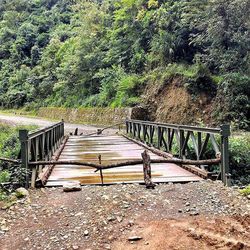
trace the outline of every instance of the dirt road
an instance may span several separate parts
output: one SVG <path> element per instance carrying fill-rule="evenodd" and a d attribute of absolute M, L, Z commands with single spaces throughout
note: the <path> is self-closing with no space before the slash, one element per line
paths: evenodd
<path fill-rule="evenodd" d="M 250 201 L 240 196 L 236 190 L 223 187 L 223 183 L 208 181 L 194 183 L 182 184 L 158 184 L 154 190 L 145 189 L 143 185 L 134 184 L 102 186 L 84 186 L 81 192 L 66 193 L 60 188 L 50 188 L 31 190 L 28 199 L 18 200 L 12 207 L 5 210 L 0 210 L 0 250 L 32 250 L 30 249 L 64 250 L 68 249 L 95 250 L 103 250 L 107 249 L 118 250 L 191 250 L 217 249 L 230 250 L 250 249 Z"/>
<path fill-rule="evenodd" d="M 41 127 L 46 127 L 51 125 L 57 122 L 58 121 L 51 121 L 41 118 L 33 118 L 22 116 L 14 115 L 10 115 L 0 114 L 0 122 L 9 123 L 7 124 L 16 125 L 35 125 Z M 65 123 L 65 129 L 66 133 L 73 132 L 77 128 L 79 129 L 79 133 L 87 134 L 91 133 L 96 132 L 97 128 L 96 126 L 87 125 L 81 124 L 77 124 Z M 107 134 L 114 133 L 118 130 L 116 129 L 107 129 L 109 130 L 105 130 L 104 135 L 105 133 Z"/>

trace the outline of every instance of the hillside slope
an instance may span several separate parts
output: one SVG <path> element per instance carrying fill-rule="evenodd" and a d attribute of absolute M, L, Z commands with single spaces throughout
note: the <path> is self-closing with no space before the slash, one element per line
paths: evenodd
<path fill-rule="evenodd" d="M 7 108 L 25 107 L 31 109 L 50 106 L 75 108 L 84 107 L 133 107 L 141 102 L 141 94 L 147 85 L 152 72 L 158 71 L 158 78 L 164 77 L 165 72 L 171 69 L 173 74 L 183 75 L 189 80 L 184 83 L 192 96 L 196 96 L 195 104 L 177 87 L 175 96 L 182 94 L 186 101 L 186 109 L 180 110 L 181 116 L 186 116 L 185 122 L 189 122 L 191 117 L 200 118 L 200 110 L 210 113 L 203 102 L 208 102 L 203 92 L 214 91 L 214 84 L 217 84 L 216 90 L 220 95 L 217 100 L 218 105 L 213 111 L 215 121 L 226 122 L 234 122 L 240 128 L 249 128 L 250 107 L 249 88 L 250 81 L 249 74 L 249 33 L 248 20 L 250 15 L 249 1 L 235 0 L 216 1 L 210 0 L 201 1 L 195 0 L 186 1 L 140 0 L 91 1 L 81 0 L 77 1 L 57 0 L 10 0 L 1 2 L 0 7 L 0 107 Z M 203 68 L 204 77 L 190 73 L 188 68 L 195 69 Z M 171 120 L 175 115 L 175 108 L 171 105 L 164 108 L 173 110 Z M 157 85 L 162 83 L 155 79 Z"/>

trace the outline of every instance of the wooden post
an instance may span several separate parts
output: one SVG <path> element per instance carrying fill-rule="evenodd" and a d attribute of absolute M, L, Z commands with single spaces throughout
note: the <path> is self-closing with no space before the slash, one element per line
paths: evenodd
<path fill-rule="evenodd" d="M 103 175 L 102 169 L 100 169 L 100 173 L 102 185 L 104 184 Z M 101 153 L 98 157 L 99 161 L 100 166 L 101 164 Z"/>
<path fill-rule="evenodd" d="M 74 134 L 74 136 L 77 136 L 78 134 L 78 128 L 76 128 Z"/>
<path fill-rule="evenodd" d="M 19 138 L 21 145 L 21 158 L 22 164 L 21 162 L 22 168 L 26 170 L 26 180 L 25 187 L 28 188 L 29 188 L 29 168 L 28 164 L 29 160 L 28 145 L 28 131 L 26 130 L 20 130 L 19 133 Z"/>
<path fill-rule="evenodd" d="M 144 180 L 145 182 L 146 188 L 154 188 L 155 186 L 156 185 L 152 182 L 151 177 L 151 162 L 150 157 L 146 149 L 141 155 L 142 155 L 143 163 Z"/>

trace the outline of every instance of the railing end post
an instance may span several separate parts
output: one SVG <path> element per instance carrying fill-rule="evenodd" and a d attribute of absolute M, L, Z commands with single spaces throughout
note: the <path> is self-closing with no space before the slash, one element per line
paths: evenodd
<path fill-rule="evenodd" d="M 220 126 L 221 130 L 221 134 L 222 136 L 226 136 L 226 137 L 230 136 L 231 132 L 230 129 L 230 125 L 228 124 L 224 124 Z"/>
<path fill-rule="evenodd" d="M 220 126 L 221 130 L 221 162 L 222 160 L 221 165 L 222 180 L 225 185 L 228 185 L 228 177 L 230 173 L 229 172 L 229 142 L 228 138 L 230 135 L 230 125 L 228 124 L 224 124 Z"/>
<path fill-rule="evenodd" d="M 19 137 L 20 141 L 27 141 L 28 139 L 28 135 L 29 131 L 25 129 L 21 129 L 20 131 L 19 129 Z"/>
<path fill-rule="evenodd" d="M 24 169 L 25 169 L 26 173 L 26 180 L 25 187 L 28 188 L 29 188 L 29 168 L 28 164 L 29 160 L 28 147 L 28 135 L 29 131 L 24 129 L 23 130 L 19 130 L 19 138 L 21 145 L 21 164 Z"/>

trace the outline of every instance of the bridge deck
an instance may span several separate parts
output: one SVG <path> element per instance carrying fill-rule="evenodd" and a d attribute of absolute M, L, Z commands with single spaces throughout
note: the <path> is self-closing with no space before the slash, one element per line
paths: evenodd
<path fill-rule="evenodd" d="M 75 137 L 75 136 L 70 137 L 59 159 L 60 160 L 64 160 L 85 161 L 98 163 L 98 155 L 102 154 L 102 164 L 107 164 L 127 161 L 132 160 L 141 159 L 141 153 L 143 152 L 144 148 L 119 135 L 114 135 L 112 136 L 94 136 L 90 137 L 80 136 Z M 72 181 L 80 181 L 81 184 L 101 184 L 100 173 L 95 173 L 93 168 L 81 166 L 65 165 L 56 165 L 48 180 L 47 186 L 62 186 L 65 182 Z M 198 181 L 202 179 L 194 174 L 174 164 L 160 163 L 162 164 L 152 164 L 152 180 L 155 182 L 181 182 Z M 143 183 L 143 169 L 141 163 L 140 165 L 128 166 L 118 168 L 103 170 L 104 179 L 104 183 L 130 183 L 134 182 Z M 149 152 L 151 159 L 160 159 L 163 158 L 153 153 Z"/>

